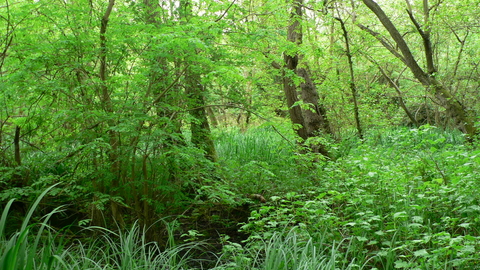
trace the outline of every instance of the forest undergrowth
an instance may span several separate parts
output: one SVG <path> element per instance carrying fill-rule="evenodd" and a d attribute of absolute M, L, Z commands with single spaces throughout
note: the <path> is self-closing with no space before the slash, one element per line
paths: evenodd
<path fill-rule="evenodd" d="M 8 228 L 13 200 L 7 201 L 0 222 L 0 268 L 5 270 L 24 269 L 214 269 L 218 270 L 251 269 L 277 270 L 288 269 L 480 269 L 480 151 L 476 142 L 467 144 L 462 134 L 452 131 L 444 131 L 428 125 L 416 129 L 406 128 L 371 130 L 362 141 L 353 136 L 344 136 L 340 143 L 325 138 L 335 158 L 329 161 L 315 154 L 300 154 L 287 128 L 278 132 L 269 126 L 255 128 L 244 132 L 233 130 L 216 132 L 216 147 L 219 158 L 216 178 L 206 182 L 197 192 L 194 205 L 209 204 L 227 210 L 207 213 L 200 209 L 172 221 L 164 221 L 166 228 L 166 246 L 146 239 L 145 228 L 136 223 L 120 231 L 88 225 L 85 220 L 70 225 L 84 226 L 77 239 L 66 238 L 66 229 L 53 228 L 48 225 L 50 219 L 62 211 L 61 204 L 52 212 L 42 217 L 35 217 L 35 211 L 42 206 L 41 199 L 48 196 L 55 186 L 45 190 L 31 205 L 17 229 Z M 206 220 L 217 227 L 209 229 L 196 223 Z M 219 229 L 222 225 L 231 229 L 223 231 Z M 241 207 L 244 218 L 238 218 Z"/>

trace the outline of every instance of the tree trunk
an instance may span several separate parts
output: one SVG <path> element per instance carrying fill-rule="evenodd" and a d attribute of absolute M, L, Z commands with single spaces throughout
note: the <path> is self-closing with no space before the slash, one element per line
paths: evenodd
<path fill-rule="evenodd" d="M 101 89 L 100 98 L 104 111 L 111 115 L 115 114 L 108 86 L 107 85 L 107 61 L 106 56 L 107 52 L 106 39 L 106 34 L 109 18 L 116 0 L 109 0 L 107 8 L 101 20 L 100 37 L 100 55 L 99 53 L 100 64 L 99 77 L 101 82 L 100 89 Z M 109 143 L 111 148 L 108 153 L 110 165 L 110 172 L 112 176 L 110 196 L 116 196 L 118 193 L 118 189 L 120 185 L 121 167 L 119 156 L 119 145 L 120 141 L 119 138 L 120 134 L 112 129 L 116 124 L 114 120 L 110 119 L 107 123 L 108 125 L 108 129 L 107 133 L 109 138 Z M 113 200 L 112 200 L 110 204 L 113 218 L 122 228 L 125 224 L 120 209 L 119 204 Z"/>
<path fill-rule="evenodd" d="M 297 51 L 296 53 L 284 52 L 283 87 L 289 110 L 290 118 L 295 127 L 297 134 L 305 141 L 309 138 L 321 135 L 321 133 L 328 134 L 332 134 L 326 114 L 326 109 L 319 104 L 319 95 L 307 69 L 298 67 L 300 57 Z M 290 18 L 291 22 L 287 34 L 287 40 L 294 43 L 298 46 L 302 44 L 302 33 L 301 20 L 303 16 L 303 0 L 294 0 L 293 7 Z M 307 109 L 303 109 L 297 104 L 299 100 L 298 95 L 298 86 L 294 84 L 293 76 L 296 75 L 302 77 L 304 81 L 300 85 L 301 98 Z M 330 156 L 324 145 L 309 145 L 310 151 L 320 153 L 326 156 Z"/>
<path fill-rule="evenodd" d="M 22 162 L 21 161 L 20 142 L 20 132 L 21 128 L 18 126 L 15 127 L 14 142 L 14 155 L 15 161 L 17 166 L 21 166 Z"/>
<path fill-rule="evenodd" d="M 299 59 L 298 53 L 291 54 L 286 52 L 284 54 L 283 87 L 291 120 L 295 127 L 297 134 L 304 140 L 308 139 L 308 134 L 305 125 L 301 107 L 295 104 L 299 102 L 297 91 L 297 87 L 294 82 L 293 77 L 296 73 Z M 302 44 L 302 31 L 300 23 L 302 15 L 302 8 L 303 0 L 295 0 L 293 10 L 291 14 L 291 24 L 288 28 L 287 36 L 287 40 L 298 45 Z"/>
<path fill-rule="evenodd" d="M 363 139 L 363 132 L 362 128 L 359 114 L 359 110 L 357 98 L 357 90 L 355 82 L 355 78 L 354 73 L 352 56 L 350 48 L 350 44 L 347 30 L 346 30 L 344 22 L 341 18 L 334 18 L 340 22 L 341 27 L 345 41 L 346 53 L 348 61 L 349 68 L 350 82 L 349 84 L 350 86 L 352 96 L 354 108 L 354 116 L 357 129 L 357 132 L 360 139 Z"/>
<path fill-rule="evenodd" d="M 212 108 L 210 107 L 206 107 L 206 110 L 208 117 L 210 120 L 211 125 L 215 128 L 219 126 L 219 124 L 214 112 Z"/>
<path fill-rule="evenodd" d="M 203 86 L 200 81 L 200 75 L 191 71 L 186 73 L 186 93 L 189 100 L 190 114 L 193 119 L 191 122 L 191 130 L 192 136 L 191 140 L 194 145 L 205 152 L 206 157 L 212 161 L 216 161 L 217 157 L 214 143 L 211 137 L 211 133 L 206 110 L 206 104 L 203 96 L 205 91 Z"/>
<path fill-rule="evenodd" d="M 205 88 L 201 83 L 201 76 L 199 71 L 195 70 L 195 67 L 200 65 L 197 62 L 186 67 L 185 74 L 186 87 L 185 89 L 189 104 L 189 111 L 192 118 L 191 124 L 192 142 L 196 147 L 203 150 L 207 158 L 212 161 L 217 161 L 217 156 L 209 125 L 204 96 L 205 92 Z M 179 8 L 180 19 L 189 20 L 192 16 L 192 5 L 191 0 L 181 0 Z"/>
<path fill-rule="evenodd" d="M 468 114 L 466 108 L 452 95 L 448 89 L 435 78 L 435 69 L 433 61 L 433 49 L 431 45 L 429 30 L 424 31 L 409 11 L 409 16 L 416 27 L 423 41 L 427 65 L 427 72 L 424 72 L 415 59 L 403 37 L 396 28 L 378 4 L 371 0 L 362 0 L 365 5 L 374 13 L 394 40 L 402 53 L 402 60 L 412 72 L 416 79 L 438 98 L 447 111 L 450 116 L 454 120 L 457 127 L 468 135 L 470 139 L 477 134 L 473 119 Z M 428 12 L 428 7 L 426 7 L 425 12 Z"/>
<path fill-rule="evenodd" d="M 303 78 L 305 80 L 300 84 L 301 94 L 302 100 L 306 107 L 303 111 L 303 115 L 306 131 L 308 137 L 313 137 L 319 135 L 319 132 L 326 134 L 332 134 L 330 127 L 329 122 L 326 115 L 326 110 L 323 105 L 319 103 L 319 97 L 318 92 L 311 78 L 307 69 L 303 68 L 297 68 L 297 75 Z"/>

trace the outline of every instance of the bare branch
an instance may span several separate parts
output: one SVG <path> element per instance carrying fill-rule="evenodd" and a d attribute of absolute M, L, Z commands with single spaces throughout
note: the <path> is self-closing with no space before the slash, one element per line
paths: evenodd
<path fill-rule="evenodd" d="M 423 85 L 428 86 L 431 84 L 429 76 L 424 72 L 415 59 L 409 47 L 403 37 L 388 17 L 377 3 L 372 0 L 362 0 L 363 2 L 377 17 L 393 39 L 397 44 L 405 60 L 405 64 L 407 65 L 414 75 Z"/>
<path fill-rule="evenodd" d="M 233 5 L 236 1 L 237 0 L 233 0 L 231 3 L 221 16 L 214 21 L 214 22 L 218 22 L 219 21 L 226 15 L 229 10 Z"/>
<path fill-rule="evenodd" d="M 371 35 L 376 39 L 391 53 L 405 64 L 407 64 L 405 59 L 390 43 L 390 42 L 379 33 L 374 31 L 366 26 L 358 23 L 356 25 L 361 29 L 365 31 Z"/>

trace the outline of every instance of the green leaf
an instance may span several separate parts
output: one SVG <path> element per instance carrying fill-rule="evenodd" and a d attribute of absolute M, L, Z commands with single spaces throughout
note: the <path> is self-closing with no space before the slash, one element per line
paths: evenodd
<path fill-rule="evenodd" d="M 419 257 L 425 257 L 429 256 L 429 254 L 427 250 L 426 249 L 422 249 L 414 252 L 414 256 Z"/>
<path fill-rule="evenodd" d="M 2 213 L 2 215 L 0 219 L 0 239 L 4 237 L 3 233 L 4 233 L 5 226 L 9 210 L 15 199 L 11 199 L 6 205 Z"/>
<path fill-rule="evenodd" d="M 357 236 L 356 239 L 361 242 L 365 242 L 369 240 L 365 237 Z"/>
<path fill-rule="evenodd" d="M 395 268 L 407 268 L 411 266 L 412 265 L 408 262 L 402 261 L 403 260 L 398 260 L 396 261 L 395 262 Z"/>
<path fill-rule="evenodd" d="M 407 213 L 404 211 L 400 211 L 402 212 L 398 212 L 394 213 L 393 217 L 396 219 L 397 218 L 401 218 L 408 217 Z"/>

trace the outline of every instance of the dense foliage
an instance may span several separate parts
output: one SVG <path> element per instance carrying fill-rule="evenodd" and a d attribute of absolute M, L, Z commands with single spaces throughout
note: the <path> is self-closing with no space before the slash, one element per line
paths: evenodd
<path fill-rule="evenodd" d="M 101 267 L 139 269 L 301 269 L 476 269 L 480 262 L 478 255 L 480 244 L 479 177 L 476 172 L 480 169 L 479 151 L 475 145 L 465 145 L 464 136 L 457 132 L 445 132 L 429 125 L 416 129 L 378 130 L 368 134 L 364 142 L 354 138 L 331 147 L 337 149 L 338 157 L 337 161 L 318 161 L 313 164 L 310 156 L 293 157 L 294 148 L 269 127 L 262 128 L 240 133 L 236 130 L 223 133 L 217 147 L 225 178 L 202 187 L 196 213 L 182 219 L 187 226 L 179 226 L 178 222 L 161 221 L 168 229 L 168 244 L 164 248 L 144 238 L 148 235 L 135 222 L 128 231 L 115 232 L 92 226 L 77 235 L 105 234 L 105 238 L 93 241 L 86 238 L 69 244 L 71 231 L 63 230 L 58 233 L 47 227 L 27 223 L 32 216 L 30 211 L 20 230 L 14 235 L 2 234 L 2 263 L 32 261 L 35 267 L 26 269 L 81 269 L 90 264 L 92 270 Z M 225 216 L 226 211 L 219 208 L 235 208 L 240 204 L 249 204 L 248 219 L 237 225 L 227 223 L 235 220 L 235 212 Z M 191 224 L 192 219 L 202 220 L 212 226 L 235 226 L 240 232 L 221 233 L 220 238 L 202 224 Z M 249 197 L 240 202 L 242 195 L 260 191 L 266 202 Z M 42 221 L 46 222 L 61 214 L 61 207 L 45 217 Z M 0 228 L 4 228 L 9 206 L 2 217 Z M 293 170 L 285 170 L 285 163 L 296 163 Z M 207 203 L 213 204 L 214 209 L 205 209 Z M 58 187 L 51 187 L 49 193 L 55 192 Z M 41 238 L 41 233 L 46 231 L 48 236 Z M 81 221 L 74 226 L 87 224 Z"/>
<path fill-rule="evenodd" d="M 479 269 L 479 165 L 478 135 L 479 95 L 479 1 L 408 0 L 404 1 L 322 1 L 292 0 L 174 1 L 63 0 L 5 1 L 0 5 L 0 161 L 0 206 L 4 207 L 0 221 L 0 269 L 426 269 Z"/>

